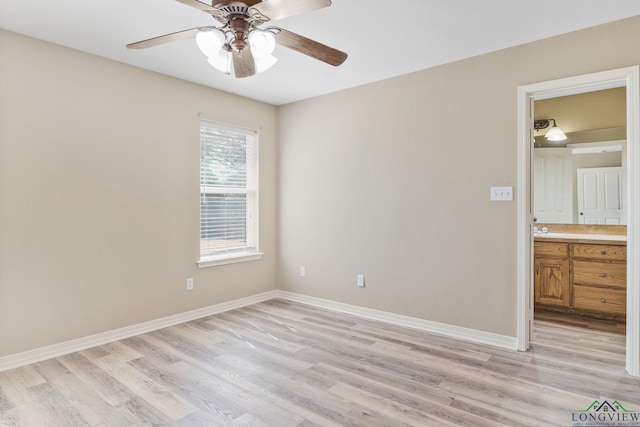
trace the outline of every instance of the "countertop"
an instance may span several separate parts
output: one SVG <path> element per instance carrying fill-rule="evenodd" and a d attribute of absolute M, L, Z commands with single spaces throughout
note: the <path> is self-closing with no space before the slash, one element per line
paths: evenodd
<path fill-rule="evenodd" d="M 626 235 L 591 234 L 563 233 L 558 233 L 551 232 L 547 233 L 534 233 L 534 241 L 566 242 L 573 243 L 592 243 L 601 244 L 622 245 L 626 245 L 627 239 Z"/>

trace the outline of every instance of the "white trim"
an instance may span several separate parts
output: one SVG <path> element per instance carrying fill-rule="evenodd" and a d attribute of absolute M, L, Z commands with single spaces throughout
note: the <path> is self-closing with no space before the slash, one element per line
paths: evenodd
<path fill-rule="evenodd" d="M 592 146 L 572 148 L 571 151 L 572 155 L 589 154 L 595 154 L 617 152 L 622 152 L 622 145 L 602 145 L 600 146 Z M 571 144 L 567 144 L 568 147 Z"/>
<path fill-rule="evenodd" d="M 567 144 L 567 148 L 571 148 L 571 154 L 607 153 L 626 150 L 627 146 L 627 139 L 618 139 L 620 140 L 610 141 L 586 142 L 582 142 L 571 144 Z"/>
<path fill-rule="evenodd" d="M 327 309 L 400 326 L 419 330 L 461 340 L 498 347 L 510 350 L 517 350 L 517 338 L 467 328 L 435 322 L 333 301 L 280 290 L 274 290 L 266 292 L 150 321 L 44 347 L 6 356 L 0 358 L 0 372 L 39 362 L 116 341 L 235 309 L 278 298 Z"/>
<path fill-rule="evenodd" d="M 627 110 L 627 192 L 628 196 L 627 229 L 627 303 L 626 370 L 631 375 L 640 377 L 640 261 L 640 165 L 640 90 L 639 67 L 633 66 L 624 68 L 522 86 L 518 88 L 518 190 L 516 194 L 518 198 L 517 263 L 517 337 L 519 350 L 526 350 L 529 345 L 529 339 L 531 311 L 529 305 L 533 288 L 530 267 L 532 256 L 530 227 L 532 222 L 531 213 L 531 179 L 530 172 L 531 154 L 530 119 L 527 114 L 531 100 L 544 99 L 617 87 L 626 87 Z"/>
<path fill-rule="evenodd" d="M 198 268 L 203 268 L 223 265 L 244 262 L 258 260 L 260 260 L 265 253 L 257 253 L 249 253 L 251 254 L 243 253 L 229 254 L 225 255 L 210 257 L 203 258 L 197 261 Z"/>
<path fill-rule="evenodd" d="M 283 299 L 327 309 L 400 326 L 411 328 L 452 338 L 482 344 L 513 350 L 517 349 L 516 338 L 473 329 L 426 320 L 377 310 L 304 295 L 285 291 L 277 291 L 278 296 Z"/>
<path fill-rule="evenodd" d="M 532 318 L 532 290 L 528 287 L 519 284 L 531 282 L 532 272 L 531 265 L 533 244 L 531 237 L 533 219 L 530 192 L 531 182 L 530 178 L 531 152 L 532 139 L 530 132 L 532 119 L 530 115 L 531 106 L 527 92 L 519 87 L 518 94 L 518 138 L 521 142 L 518 146 L 518 172 L 517 203 L 517 284 L 517 320 L 516 324 L 517 346 L 518 351 L 526 351 L 529 347 L 530 330 Z"/>
<path fill-rule="evenodd" d="M 277 297 L 277 291 L 274 290 L 190 311 L 105 332 L 23 352 L 6 356 L 0 358 L 0 372 L 72 353 L 138 335 L 227 311 L 266 301 Z"/>
<path fill-rule="evenodd" d="M 640 239 L 640 99 L 640 73 L 639 66 L 630 68 L 627 78 L 626 96 L 627 102 L 627 142 L 626 146 L 627 160 L 627 204 L 628 208 L 627 219 L 627 292 L 626 349 L 626 367 L 629 374 L 635 376 L 640 376 Z"/>
<path fill-rule="evenodd" d="M 206 122 L 212 126 L 227 131 L 248 134 L 246 135 L 254 136 L 258 135 L 258 130 L 250 127 L 239 126 L 237 125 L 204 118 L 202 113 L 198 113 L 198 117 L 200 121 Z"/>
<path fill-rule="evenodd" d="M 212 254 L 202 254 L 202 236 L 200 236 L 200 259 L 196 261 L 199 268 L 203 268 L 235 263 L 257 260 L 261 259 L 263 254 L 259 252 L 260 221 L 259 210 L 259 181 L 260 147 L 259 134 L 257 130 L 240 127 L 200 118 L 200 149 L 201 157 L 203 148 L 218 142 L 216 138 L 203 138 L 203 128 L 214 132 L 221 130 L 247 136 L 245 149 L 246 163 L 245 188 L 221 187 L 203 185 L 203 168 L 201 163 L 199 168 L 200 184 L 200 234 L 202 234 L 202 220 L 203 194 L 246 194 L 246 206 L 244 218 L 246 228 L 245 247 L 226 253 L 222 250 L 216 251 Z M 204 220 L 210 225 L 209 220 Z"/>

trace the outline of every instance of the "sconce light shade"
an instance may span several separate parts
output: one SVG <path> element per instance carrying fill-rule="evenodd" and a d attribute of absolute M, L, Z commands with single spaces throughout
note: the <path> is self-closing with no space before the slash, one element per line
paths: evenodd
<path fill-rule="evenodd" d="M 564 133 L 560 128 L 556 126 L 554 121 L 554 126 L 549 129 L 545 136 L 547 140 L 552 141 L 563 141 L 567 139 L 566 135 Z"/>
<path fill-rule="evenodd" d="M 548 130 L 545 136 L 547 140 L 552 141 L 563 141 L 567 139 L 566 135 L 564 133 L 557 125 L 555 119 L 541 119 L 534 121 L 534 128 L 537 132 L 539 130 L 546 129 L 553 121 L 553 126 Z"/>

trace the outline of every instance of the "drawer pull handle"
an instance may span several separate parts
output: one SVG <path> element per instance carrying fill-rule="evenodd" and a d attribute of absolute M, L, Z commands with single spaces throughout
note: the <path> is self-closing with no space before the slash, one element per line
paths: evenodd
<path fill-rule="evenodd" d="M 604 278 L 608 275 L 605 273 L 601 273 L 600 277 L 601 276 L 603 278 Z"/>
<path fill-rule="evenodd" d="M 604 250 L 603 250 L 599 253 L 602 255 L 606 255 L 606 251 Z"/>
<path fill-rule="evenodd" d="M 605 298 L 601 298 L 600 301 L 602 303 L 606 303 L 606 299 Z"/>

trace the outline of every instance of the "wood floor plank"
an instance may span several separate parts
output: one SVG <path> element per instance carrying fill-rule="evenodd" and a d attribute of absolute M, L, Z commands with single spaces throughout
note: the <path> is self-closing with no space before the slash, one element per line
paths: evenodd
<path fill-rule="evenodd" d="M 170 425 L 171 423 L 164 413 L 159 410 L 140 397 L 136 396 L 116 407 L 117 410 L 129 421 L 131 426 L 141 426 L 145 427 Z"/>
<path fill-rule="evenodd" d="M 117 406 L 126 402 L 135 396 L 134 392 L 127 388 L 116 379 L 103 369 L 84 357 L 84 352 L 74 353 L 60 357 L 56 359 L 67 369 L 80 379 L 84 383 L 91 387 L 107 402 L 111 405 Z"/>
<path fill-rule="evenodd" d="M 90 425 L 77 408 L 72 403 L 65 399 L 63 395 L 53 388 L 49 382 L 37 385 L 28 389 L 32 400 L 38 403 L 33 408 L 38 413 L 40 425 L 65 426 L 86 426 Z"/>
<path fill-rule="evenodd" d="M 41 413 L 40 404 L 35 397 L 29 388 L 16 387 L 13 381 L 10 380 L 11 370 L 0 374 L 0 396 L 2 396 L 2 415 L 1 419 L 3 420 L 2 426 L 19 426 L 24 425 L 31 426 L 46 425 L 51 415 Z"/>
<path fill-rule="evenodd" d="M 30 366 L 26 366 L 17 368 L 7 372 L 6 375 L 16 388 L 23 389 L 42 384 L 46 382 L 46 379 L 41 376 L 31 364 Z"/>
<path fill-rule="evenodd" d="M 175 421 L 196 411 L 196 407 L 189 402 L 172 393 L 154 381 L 132 365 L 126 362 L 115 360 L 109 356 L 104 357 L 106 358 L 96 359 L 94 362 L 105 371 L 114 378 L 152 406 L 164 414 L 171 421 Z"/>
<path fill-rule="evenodd" d="M 262 369 L 260 363 L 250 358 L 232 358 L 228 356 L 221 356 L 218 360 L 218 364 L 236 375 L 241 375 L 246 378 L 252 383 L 264 389 L 270 394 L 288 402 L 298 410 L 311 411 L 320 415 L 326 419 L 341 425 L 353 425 L 357 418 L 367 417 L 370 426 L 380 426 L 391 425 L 392 419 L 387 419 L 381 414 L 370 411 L 353 401 L 336 399 L 334 395 L 327 393 L 327 384 L 336 384 L 313 372 L 305 371 L 290 372 L 287 376 L 283 370 L 275 371 L 271 369 Z"/>
<path fill-rule="evenodd" d="M 170 366 L 165 366 L 145 360 L 137 360 L 132 362 L 134 366 L 149 378 L 183 399 L 190 402 L 203 412 L 207 414 L 210 423 L 219 424 L 226 424 L 245 413 L 244 407 L 236 402 L 237 394 L 228 391 L 225 387 L 210 381 L 198 381 L 191 370 L 186 367 L 184 362 L 179 362 Z M 187 414 L 183 419 L 192 415 Z"/>
<path fill-rule="evenodd" d="M 364 405 L 372 405 L 390 416 L 404 418 L 405 422 L 413 425 L 417 422 L 421 425 L 425 423 L 433 425 L 458 425 L 462 421 L 471 424 L 486 425 L 491 424 L 470 414 L 466 414 L 451 407 L 455 396 L 436 387 L 429 388 L 416 385 L 415 389 L 411 391 L 395 387 L 395 383 L 381 382 L 369 376 L 354 375 L 349 371 L 325 364 L 318 364 L 313 370 L 335 378 L 339 378 L 343 380 L 329 391 L 344 396 L 349 395 Z M 392 410 L 398 410 L 397 414 L 393 414 Z"/>
<path fill-rule="evenodd" d="M 224 333 L 235 336 L 237 338 L 245 341 L 248 339 L 252 342 L 256 341 L 269 346 L 275 346 L 290 353 L 294 353 L 303 349 L 305 345 L 300 345 L 289 341 L 278 338 L 279 333 L 275 331 L 270 332 L 262 328 L 251 322 L 238 322 L 232 318 L 229 322 L 229 316 L 222 316 L 219 318 L 210 320 L 209 323 L 214 325 Z"/>
<path fill-rule="evenodd" d="M 164 368 L 165 369 L 160 375 L 174 385 L 178 384 L 183 388 L 181 396 L 198 404 L 198 399 L 206 400 L 214 398 L 216 404 L 232 401 L 228 408 L 241 404 L 244 410 L 259 414 L 272 425 L 284 426 L 291 425 L 297 425 L 305 419 L 292 412 L 288 412 L 275 405 L 264 401 L 264 392 L 256 388 L 238 386 L 239 377 L 228 376 L 226 371 L 218 369 L 215 373 L 210 369 L 211 365 L 184 353 L 183 361 Z M 180 354 L 176 349 L 170 348 L 168 351 Z M 200 397 L 188 397 L 195 393 L 200 393 Z M 221 393 L 226 397 L 221 399 L 215 395 Z M 222 375 L 214 375 L 221 371 L 225 373 Z M 137 365 L 143 361 L 135 361 Z M 211 407 L 206 409 L 211 412 Z M 157 365 L 155 369 L 161 369 Z"/>
<path fill-rule="evenodd" d="M 389 400 L 375 393 L 343 383 L 338 383 L 328 391 L 349 400 L 357 402 L 363 406 L 370 408 L 370 410 L 379 412 L 398 422 L 408 425 L 435 426 L 455 426 L 460 424 L 448 422 L 443 414 L 433 408 L 425 407 L 423 411 L 418 410 L 413 407 L 394 400 Z M 476 419 L 477 422 L 482 423 L 482 419 Z M 489 421 L 485 421 L 484 425 L 489 425 Z"/>
<path fill-rule="evenodd" d="M 0 373 L 0 426 L 229 426 L 276 427 L 311 426 L 449 426 L 468 425 L 491 426 L 507 425 L 542 426 L 569 425 L 571 412 L 585 408 L 596 399 L 618 400 L 630 410 L 640 410 L 640 380 L 624 373 L 625 338 L 621 334 L 577 328 L 571 325 L 536 320 L 531 350 L 524 353 L 481 345 L 283 300 L 271 300 L 31 365 Z"/>
<path fill-rule="evenodd" d="M 119 426 L 128 424 L 127 419 L 120 414 L 94 390 L 85 384 L 76 376 L 55 359 L 42 362 L 35 365 L 37 371 L 55 391 L 59 393 L 62 398 L 81 415 L 88 425 L 95 426 Z"/>

